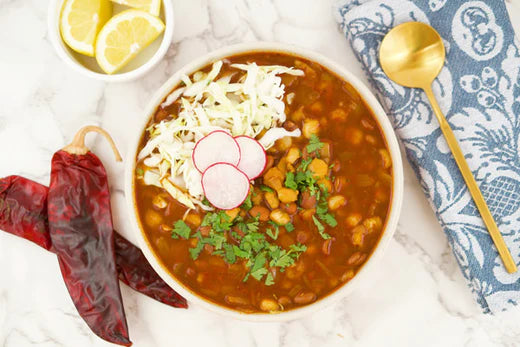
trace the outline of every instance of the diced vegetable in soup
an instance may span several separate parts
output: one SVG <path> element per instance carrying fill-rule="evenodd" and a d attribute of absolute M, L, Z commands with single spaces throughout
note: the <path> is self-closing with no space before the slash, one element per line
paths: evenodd
<path fill-rule="evenodd" d="M 373 114 L 352 86 L 321 66 L 301 58 L 277 53 L 252 53 L 230 57 L 183 78 L 183 83 L 177 87 L 157 110 L 142 138 L 135 176 L 135 194 L 141 226 L 156 255 L 175 278 L 203 298 L 228 308 L 250 313 L 274 313 L 308 305 L 330 294 L 353 278 L 373 252 L 384 230 L 392 193 L 392 161 L 381 131 Z M 231 174 L 221 174 L 204 180 L 205 171 L 198 171 L 193 164 L 192 152 L 199 141 L 215 130 L 221 130 L 236 138 L 242 136 L 257 140 L 265 152 L 245 142 L 262 163 L 257 165 L 250 157 L 241 158 L 242 164 L 230 160 L 225 164 L 230 173 L 246 171 L 253 177 L 265 166 L 260 176 L 251 180 L 247 197 L 239 207 L 231 206 L 234 198 L 241 199 L 246 186 L 232 187 Z M 197 153 L 207 166 L 214 164 L 207 153 Z M 237 150 L 223 143 L 217 157 L 226 158 L 221 152 Z M 215 201 L 230 202 L 228 210 L 217 209 Z M 203 192 L 210 189 L 211 197 Z"/>

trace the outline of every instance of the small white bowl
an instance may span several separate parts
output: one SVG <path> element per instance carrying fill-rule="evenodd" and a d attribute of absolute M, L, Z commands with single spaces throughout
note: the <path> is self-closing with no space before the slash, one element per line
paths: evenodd
<path fill-rule="evenodd" d="M 162 0 L 160 19 L 165 23 L 165 29 L 161 36 L 146 48 L 134 59 L 130 62 L 120 71 L 114 74 L 110 75 L 103 72 L 96 63 L 95 58 L 85 56 L 78 53 L 69 48 L 63 40 L 60 33 L 60 14 L 65 0 L 51 0 L 48 9 L 48 30 L 50 40 L 58 56 L 70 67 L 74 70 L 87 76 L 95 79 L 110 82 L 125 82 L 137 79 L 156 66 L 166 53 L 172 41 L 174 28 L 174 18 L 172 1 L 168 0 Z M 125 7 L 114 3 L 114 14 L 122 11 Z"/>
<path fill-rule="evenodd" d="M 335 302 L 348 295 L 360 282 L 364 281 L 369 271 L 384 271 L 384 263 L 378 262 L 392 237 L 396 229 L 401 209 L 403 194 L 403 174 L 402 161 L 399 146 L 392 126 L 385 112 L 375 97 L 363 83 L 345 68 L 322 55 L 312 51 L 284 44 L 263 42 L 255 42 L 226 47 L 209 53 L 193 61 L 178 71 L 167 81 L 163 85 L 152 98 L 143 115 L 142 125 L 130 143 L 125 170 L 125 192 L 130 221 L 139 243 L 140 247 L 150 264 L 165 282 L 188 300 L 190 304 L 195 304 L 228 317 L 244 320 L 259 322 L 270 322 L 285 321 L 300 318 Z M 371 109 L 379 124 L 386 140 L 393 164 L 393 185 L 391 205 L 384 231 L 375 250 L 352 280 L 348 282 L 329 295 L 309 305 L 284 312 L 273 314 L 248 314 L 239 312 L 208 301 L 195 293 L 172 276 L 161 261 L 155 254 L 139 224 L 137 215 L 134 190 L 134 183 L 135 161 L 141 136 L 150 118 L 164 99 L 180 82 L 183 75 L 189 75 L 215 61 L 232 55 L 257 51 L 266 52 L 280 52 L 302 57 L 318 63 L 335 73 L 354 87 Z"/>

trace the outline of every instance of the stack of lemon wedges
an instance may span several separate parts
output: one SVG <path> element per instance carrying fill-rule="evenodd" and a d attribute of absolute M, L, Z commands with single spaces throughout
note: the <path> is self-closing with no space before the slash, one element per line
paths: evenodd
<path fill-rule="evenodd" d="M 165 27 L 162 21 L 158 18 L 162 0 L 65 0 L 60 17 L 60 29 L 63 40 L 72 50 L 91 57 L 95 57 L 102 70 L 108 74 L 113 74 L 122 68 L 161 34 Z M 112 2 L 131 7 L 129 9 L 112 16 Z"/>

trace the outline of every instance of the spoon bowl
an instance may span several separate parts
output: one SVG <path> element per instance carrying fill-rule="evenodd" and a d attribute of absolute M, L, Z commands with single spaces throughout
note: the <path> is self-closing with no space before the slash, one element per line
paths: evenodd
<path fill-rule="evenodd" d="M 386 35 L 381 44 L 380 51 L 380 61 L 382 68 L 389 78 L 399 84 L 407 87 L 424 88 L 430 85 L 440 72 L 444 64 L 445 56 L 445 50 L 442 39 L 435 29 L 428 25 L 420 22 L 408 22 L 397 26 Z"/>

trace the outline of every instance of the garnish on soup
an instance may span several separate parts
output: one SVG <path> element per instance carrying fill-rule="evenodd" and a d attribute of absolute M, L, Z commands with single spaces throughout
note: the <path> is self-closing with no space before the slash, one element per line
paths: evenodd
<path fill-rule="evenodd" d="M 253 53 L 230 57 L 183 78 L 183 84 L 172 91 L 157 110 L 142 139 L 135 175 L 137 208 L 143 229 L 155 252 L 174 277 L 197 294 L 218 304 L 245 312 L 277 312 L 309 304 L 331 293 L 353 277 L 377 245 L 388 213 L 392 182 L 390 157 L 384 139 L 372 113 L 351 86 L 321 66 L 293 56 L 275 53 Z"/>
<path fill-rule="evenodd" d="M 217 131 L 222 131 L 235 136 L 245 135 L 253 138 L 260 137 L 259 141 L 266 149 L 271 147 L 277 139 L 287 136 L 300 136 L 301 132 L 297 129 L 288 131 L 280 126 L 286 121 L 284 98 L 284 86 L 280 74 L 303 76 L 303 71 L 283 66 L 259 66 L 254 63 L 229 65 L 227 71 L 221 71 L 224 62 L 216 61 L 209 72 L 199 71 L 193 74 L 192 78 L 184 76 L 183 80 L 184 86 L 174 90 L 162 105 L 163 109 L 172 104 L 178 107 L 175 117 L 169 117 L 151 125 L 148 131 L 149 138 L 139 154 L 138 159 L 143 159 L 143 182 L 148 185 L 155 185 L 164 189 L 177 200 L 189 208 L 194 209 L 196 205 L 205 210 L 213 209 L 202 203 L 204 196 L 201 173 L 210 165 L 219 162 L 225 162 L 237 165 L 240 158 L 240 152 L 235 141 L 235 149 L 231 137 L 227 143 Z M 206 148 L 192 161 L 194 148 L 199 141 Z M 214 132 L 207 145 L 201 139 Z M 199 171 L 196 165 L 200 159 L 202 167 Z"/>

